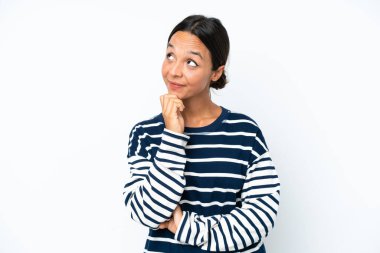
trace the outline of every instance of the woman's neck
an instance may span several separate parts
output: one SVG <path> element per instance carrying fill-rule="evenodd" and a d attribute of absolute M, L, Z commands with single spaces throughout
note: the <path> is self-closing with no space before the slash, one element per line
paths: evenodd
<path fill-rule="evenodd" d="M 221 108 L 213 102 L 209 96 L 208 99 L 196 99 L 194 98 L 183 101 L 185 107 L 184 111 L 181 112 L 185 122 L 185 127 L 200 127 L 205 126 L 210 124 L 219 116 L 221 112 Z"/>

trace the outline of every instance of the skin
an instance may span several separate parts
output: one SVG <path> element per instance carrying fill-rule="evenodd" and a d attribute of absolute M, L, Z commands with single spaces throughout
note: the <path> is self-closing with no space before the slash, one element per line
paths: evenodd
<path fill-rule="evenodd" d="M 212 60 L 210 52 L 198 37 L 188 32 L 178 31 L 170 39 L 166 52 L 166 56 L 162 65 L 162 76 L 168 91 L 169 92 L 160 96 L 161 106 L 166 128 L 179 133 L 184 133 L 184 127 L 200 127 L 208 125 L 214 121 L 221 113 L 221 108 L 211 100 L 210 91 L 210 82 L 218 80 L 222 74 L 225 66 L 223 65 L 213 72 L 212 67 Z M 174 211 L 171 219 L 160 224 L 159 228 L 163 229 L 168 228 L 172 233 L 176 233 L 178 225 L 182 217 L 182 211 L 179 205 Z M 173 82 L 182 86 L 173 86 Z"/>

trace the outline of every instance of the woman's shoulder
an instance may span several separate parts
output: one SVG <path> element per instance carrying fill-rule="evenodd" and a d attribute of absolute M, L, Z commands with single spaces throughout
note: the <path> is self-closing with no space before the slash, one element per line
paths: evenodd
<path fill-rule="evenodd" d="M 252 132 L 256 132 L 260 130 L 259 124 L 258 123 L 255 117 L 251 116 L 253 114 L 240 111 L 238 111 L 231 109 L 227 109 L 229 112 L 227 119 L 226 118 L 225 123 L 228 123 L 237 128 L 243 128 L 248 131 Z"/>
<path fill-rule="evenodd" d="M 228 131 L 234 131 L 238 132 L 243 133 L 242 135 L 247 137 L 248 138 L 256 138 L 254 139 L 258 141 L 252 142 L 252 146 L 253 144 L 255 150 L 260 150 L 262 143 L 265 147 L 265 149 L 269 149 L 266 143 L 266 141 L 263 135 L 263 132 L 258 122 L 255 118 L 250 115 L 253 113 L 247 113 L 230 110 L 228 111 L 230 111 L 228 119 L 226 123 L 229 123 L 230 130 Z"/>
<path fill-rule="evenodd" d="M 136 122 L 132 127 L 131 130 L 131 132 L 136 131 L 140 132 L 155 131 L 153 132 L 161 131 L 162 133 L 164 126 L 164 122 L 163 118 L 162 113 L 157 113 L 159 114 L 156 114 Z"/>

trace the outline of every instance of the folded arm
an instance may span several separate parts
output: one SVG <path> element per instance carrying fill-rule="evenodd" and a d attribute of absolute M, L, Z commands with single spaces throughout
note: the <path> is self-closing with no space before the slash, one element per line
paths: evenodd
<path fill-rule="evenodd" d="M 216 215 L 204 217 L 193 212 L 183 211 L 182 216 L 175 234 L 175 239 L 181 242 L 199 247 L 205 250 L 218 252 L 225 251 L 241 250 L 254 244 L 259 244 L 268 234 L 273 227 L 276 220 L 280 197 L 280 182 L 264 140 L 259 131 L 255 148 L 253 149 L 254 159 L 250 165 L 246 173 L 246 179 L 242 189 L 241 196 L 242 205 L 233 209 L 230 213 L 221 215 Z"/>
<path fill-rule="evenodd" d="M 170 218 L 180 199 L 185 185 L 185 179 L 183 173 L 186 161 L 185 152 L 185 147 L 189 138 L 187 135 L 171 131 L 171 130 L 164 128 L 160 145 L 154 157 L 148 152 L 150 148 L 144 139 L 146 134 L 141 132 L 137 125 L 131 131 L 127 158 L 130 169 L 130 176 L 124 187 L 125 204 L 128 208 L 132 219 L 144 225 L 153 229 L 157 229 L 160 224 Z"/>

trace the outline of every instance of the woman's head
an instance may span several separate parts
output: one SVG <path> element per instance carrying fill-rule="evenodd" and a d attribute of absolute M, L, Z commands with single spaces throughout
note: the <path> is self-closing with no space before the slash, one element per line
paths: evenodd
<path fill-rule="evenodd" d="M 169 89 L 180 93 L 180 90 L 188 88 L 198 92 L 207 90 L 210 88 L 220 89 L 226 86 L 227 81 L 224 69 L 229 53 L 229 38 L 226 30 L 219 20 L 215 18 L 210 18 L 200 15 L 190 15 L 174 27 L 168 38 L 167 53 L 162 68 L 163 77 Z M 175 83 L 183 85 L 181 86 L 169 85 Z"/>

